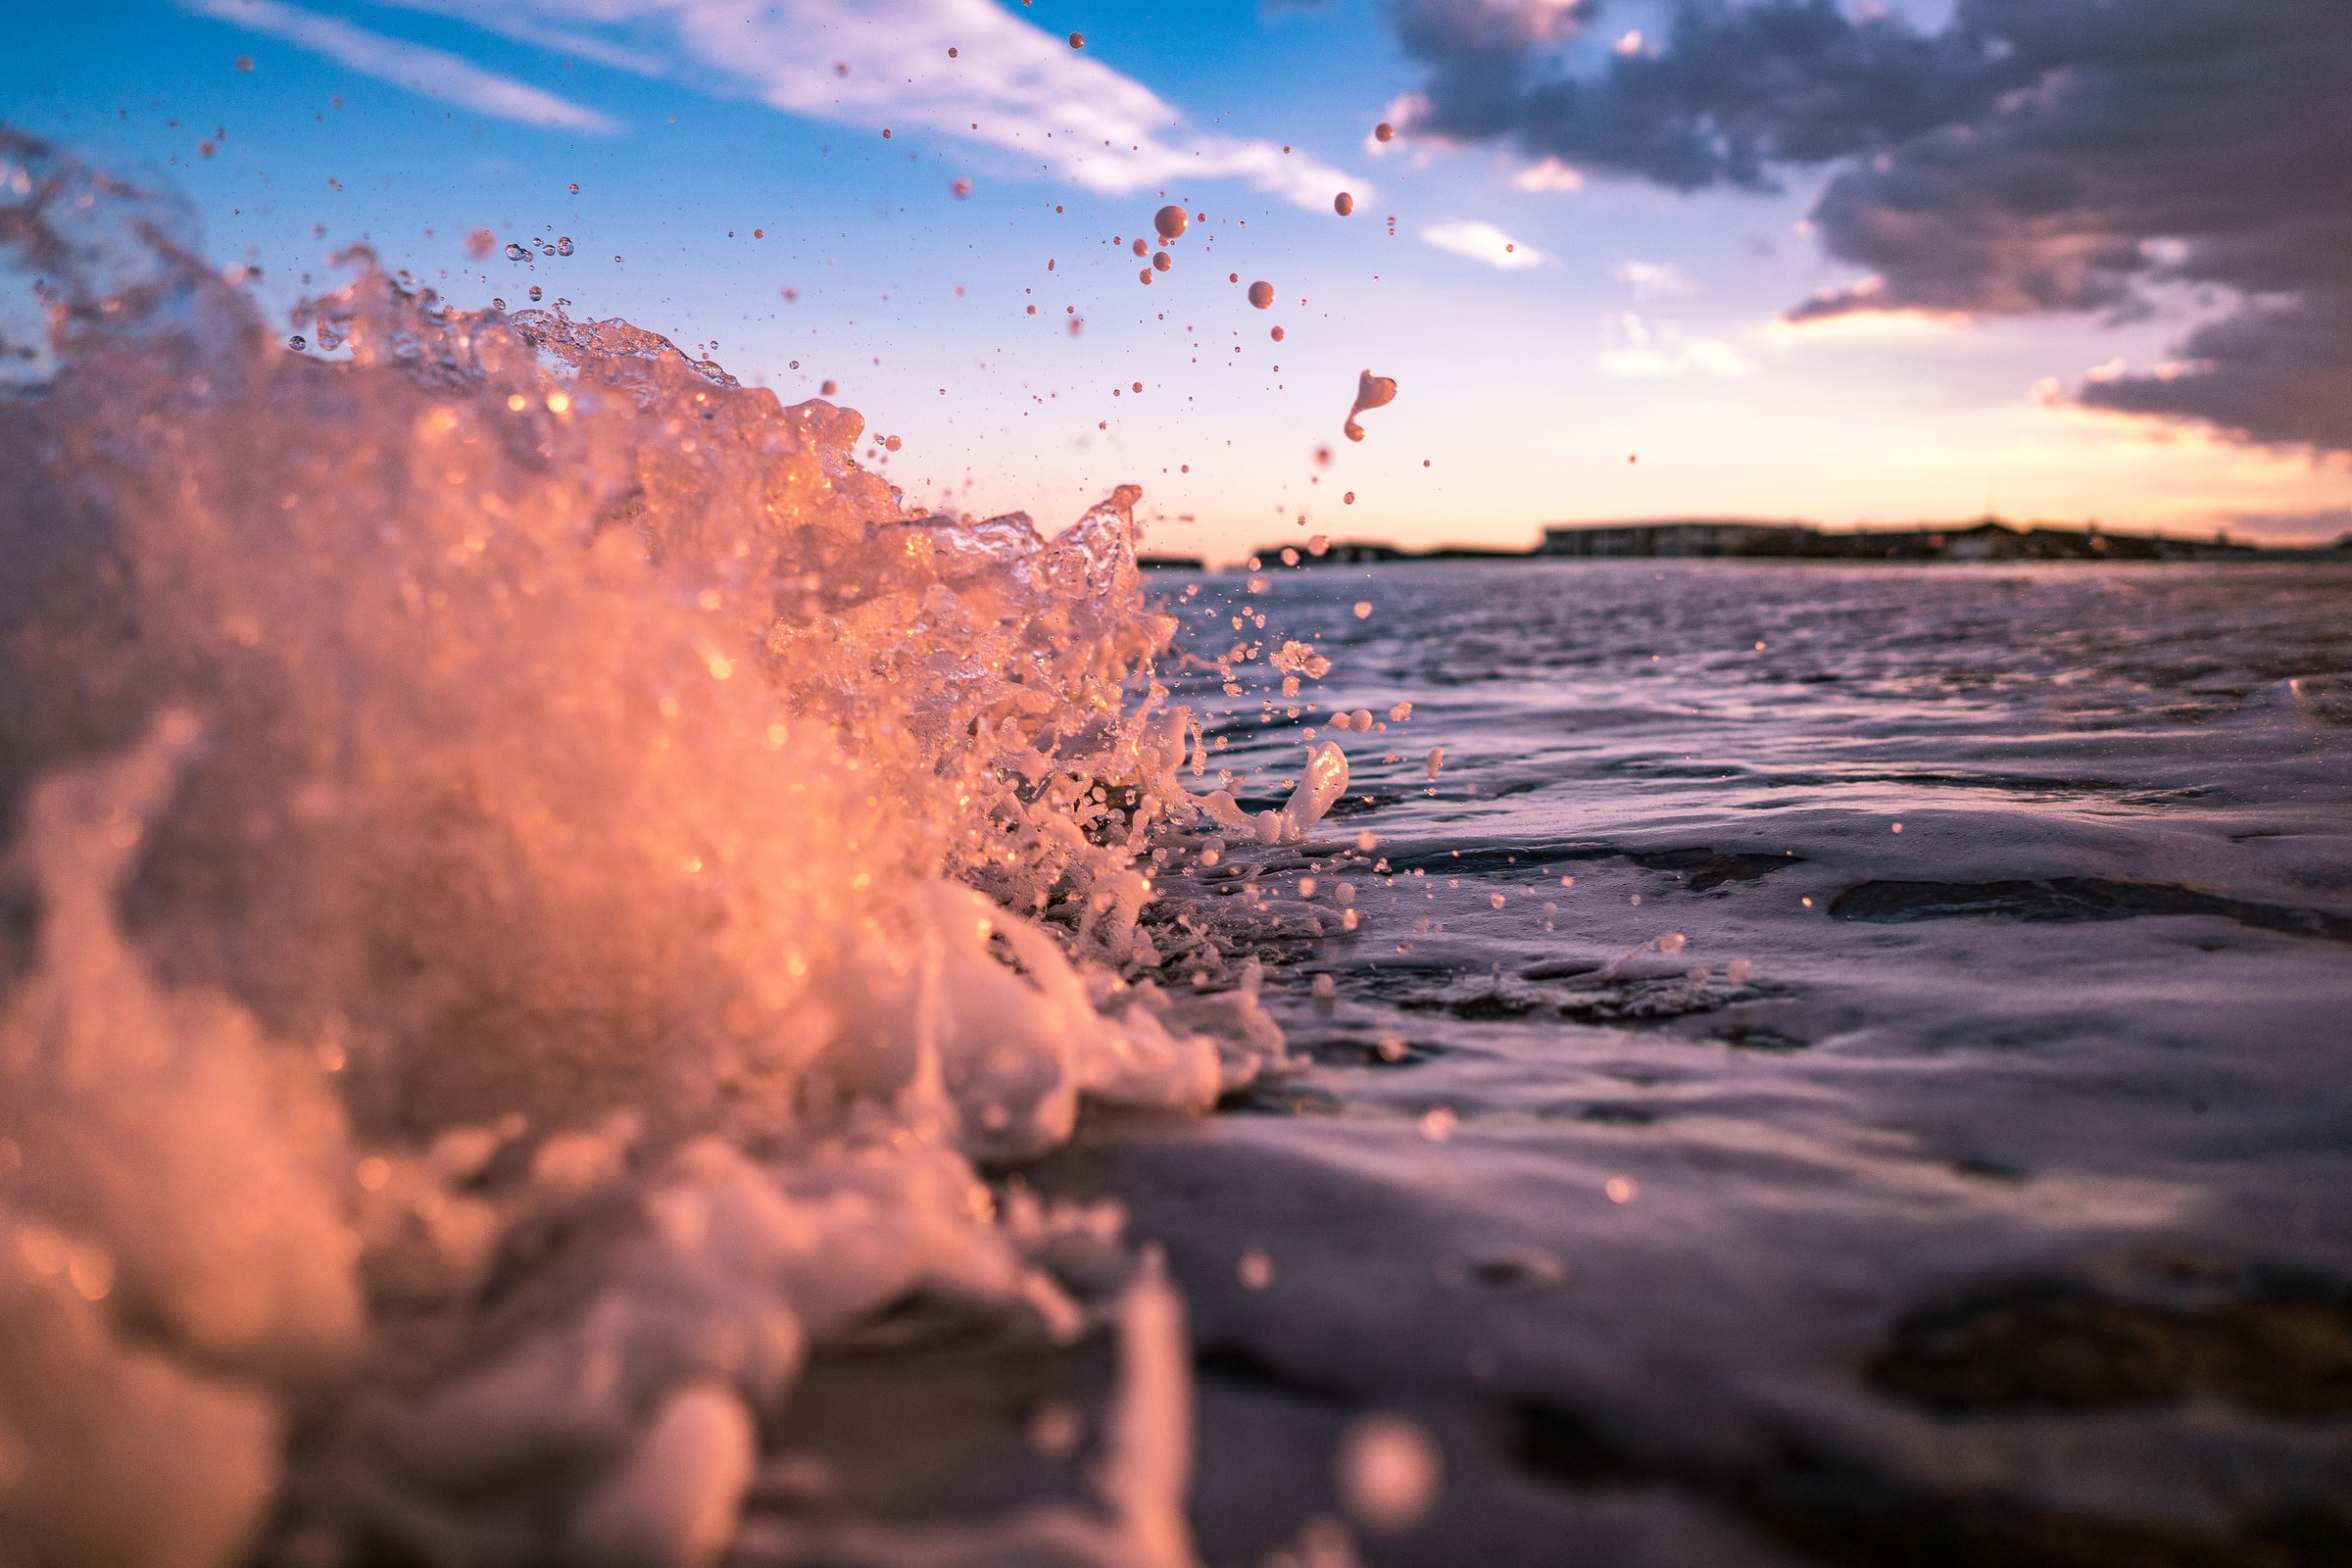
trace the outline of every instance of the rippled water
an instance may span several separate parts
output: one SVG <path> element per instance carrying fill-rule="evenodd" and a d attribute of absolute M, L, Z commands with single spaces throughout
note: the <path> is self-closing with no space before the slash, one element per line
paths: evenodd
<path fill-rule="evenodd" d="M 1269 571 L 1257 595 L 1235 577 L 1156 577 L 1172 593 L 1200 582 L 1189 641 L 1221 653 L 1238 604 L 1330 654 L 1327 708 L 1413 709 L 1354 773 L 1345 829 L 1371 829 L 1393 875 L 1352 875 L 1364 928 L 1284 948 L 1274 1012 L 1315 1068 L 1242 1096 L 1205 1128 L 1101 1132 L 1059 1166 L 1060 1179 L 1123 1194 L 1142 1232 L 1168 1238 L 1202 1349 L 1202 1542 L 1212 1557 L 1246 1561 L 1330 1490 L 1323 1446 L 1356 1410 L 1396 1405 L 1441 1434 L 1450 1486 L 1429 1525 L 1363 1549 L 1376 1562 L 2323 1562 L 2346 1549 L 2352 1398 L 2352 570 L 2303 567 L 2096 569 L 1529 563 Z M 1287 777 L 1306 715 L 1261 725 L 1254 692 L 1222 730 L 1244 780 Z M 1259 862 L 1260 886 L 1317 872 L 1312 854 Z M 1272 1283 L 1249 1290 L 1236 1264 L 1253 1247 L 1273 1262 Z"/>

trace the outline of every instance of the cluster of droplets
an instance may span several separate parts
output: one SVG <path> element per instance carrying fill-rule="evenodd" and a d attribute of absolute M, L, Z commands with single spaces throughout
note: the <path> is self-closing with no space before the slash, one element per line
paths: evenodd
<path fill-rule="evenodd" d="M 1156 250 L 1141 235 L 1132 241 L 1132 252 L 1139 257 L 1149 256 L 1148 266 L 1139 270 L 1139 282 L 1149 286 L 1156 273 L 1164 274 L 1172 270 L 1174 263 L 1168 247 L 1179 241 L 1188 231 L 1195 219 L 1181 205 L 1169 204 L 1158 209 L 1153 218 L 1153 228 L 1160 245 Z"/>

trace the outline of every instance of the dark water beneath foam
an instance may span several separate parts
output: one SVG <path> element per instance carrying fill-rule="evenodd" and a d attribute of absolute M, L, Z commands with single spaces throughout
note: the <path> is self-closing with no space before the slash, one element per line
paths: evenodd
<path fill-rule="evenodd" d="M 1429 1523 L 1357 1547 L 1369 1563 L 2312 1563 L 2352 1560 L 2352 572 L 2322 568 L 1854 568 L 1700 563 L 1443 565 L 1274 572 L 1256 596 L 1237 577 L 1156 576 L 1172 596 L 1198 581 L 1193 645 L 1214 658 L 1243 605 L 1333 658 L 1323 709 L 1414 707 L 1410 723 L 1348 742 L 1357 765 L 1340 831 L 1373 830 L 1396 877 L 1351 872 L 1362 930 L 1269 944 L 1268 1004 L 1314 1065 L 1194 1124 L 1096 1120 L 1033 1181 L 1128 1202 L 1136 1236 L 1164 1239 L 1189 1304 L 1202 1384 L 1197 1524 L 1208 1561 L 1256 1562 L 1332 1500 L 1331 1445 L 1357 1412 L 1402 1409 L 1438 1435 L 1448 1486 Z M 947 1353 L 819 1366 L 787 1432 L 876 1477 L 870 1506 L 922 1514 L 1045 1483 L 997 1414 L 1100 1369 Z M 973 1415 L 941 1423 L 934 1463 L 858 1466 L 858 1408 L 886 1390 Z M 1297 772 L 1298 719 L 1268 725 L 1202 680 L 1247 806 Z M 1261 860 L 1263 886 L 1316 871 L 1317 855 Z M 1273 1263 L 1262 1289 L 1239 1277 L 1253 1248 Z"/>

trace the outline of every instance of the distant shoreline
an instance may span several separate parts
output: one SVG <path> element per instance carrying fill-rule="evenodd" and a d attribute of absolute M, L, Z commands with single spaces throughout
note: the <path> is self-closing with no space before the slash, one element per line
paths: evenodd
<path fill-rule="evenodd" d="M 1724 519 L 1674 519 L 1548 526 L 1533 549 L 1445 546 L 1415 551 L 1378 541 L 1337 541 L 1315 555 L 1296 544 L 1261 546 L 1253 561 L 1273 561 L 1293 550 L 1299 565 L 1349 565 L 1427 561 L 1601 560 L 1709 559 L 1931 563 L 2352 561 L 2352 533 L 2325 547 L 2269 547 L 2230 538 L 2225 531 L 2209 539 L 2034 524 L 2022 526 L 1989 516 L 1969 523 L 1835 531 L 1804 523 Z M 1207 569 L 1203 558 L 1152 553 L 1138 558 L 1146 569 Z"/>

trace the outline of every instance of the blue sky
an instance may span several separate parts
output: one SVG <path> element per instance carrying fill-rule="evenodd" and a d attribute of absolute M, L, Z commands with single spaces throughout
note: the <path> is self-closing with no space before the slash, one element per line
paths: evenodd
<path fill-rule="evenodd" d="M 21 128 L 175 182 L 200 208 L 215 260 L 259 264 L 273 315 L 333 279 L 328 254 L 358 238 L 466 307 L 537 286 L 582 315 L 626 317 L 796 400 L 836 379 L 840 399 L 906 443 L 888 471 L 914 499 L 986 513 L 1024 509 L 1054 528 L 1120 480 L 1145 484 L 1153 547 L 1224 555 L 1307 535 L 1524 543 L 1547 520 L 1692 514 L 1801 516 L 1838 524 L 2001 513 L 2183 531 L 2332 535 L 2352 527 L 2344 459 L 2086 408 L 2053 391 L 2164 360 L 2216 302 L 2184 286 L 2141 312 L 1863 310 L 1792 326 L 1789 308 L 1863 281 L 1866 270 L 1829 256 L 1806 220 L 1835 166 L 1788 167 L 1777 192 L 1693 189 L 1436 130 L 1375 142 L 1375 122 L 1427 121 L 1430 70 L 1378 6 L 814 0 L 419 0 L 378 7 L 320 0 L 129 1 L 21 16 L 0 68 L 0 116 Z M 1123 241 L 1147 231 L 1163 195 L 1205 215 L 1150 287 Z M 1643 7 L 1628 4 L 1553 51 L 1573 71 L 1638 52 Z M 1358 370 L 1396 377 L 1396 403 L 1367 416 L 1362 445 L 1339 438 Z M 570 257 L 506 261 L 508 242 L 563 236 Z M 1242 285 L 1273 282 L 1276 308 L 1251 310 Z M 487 228 L 503 249 L 471 257 L 466 236 Z"/>

